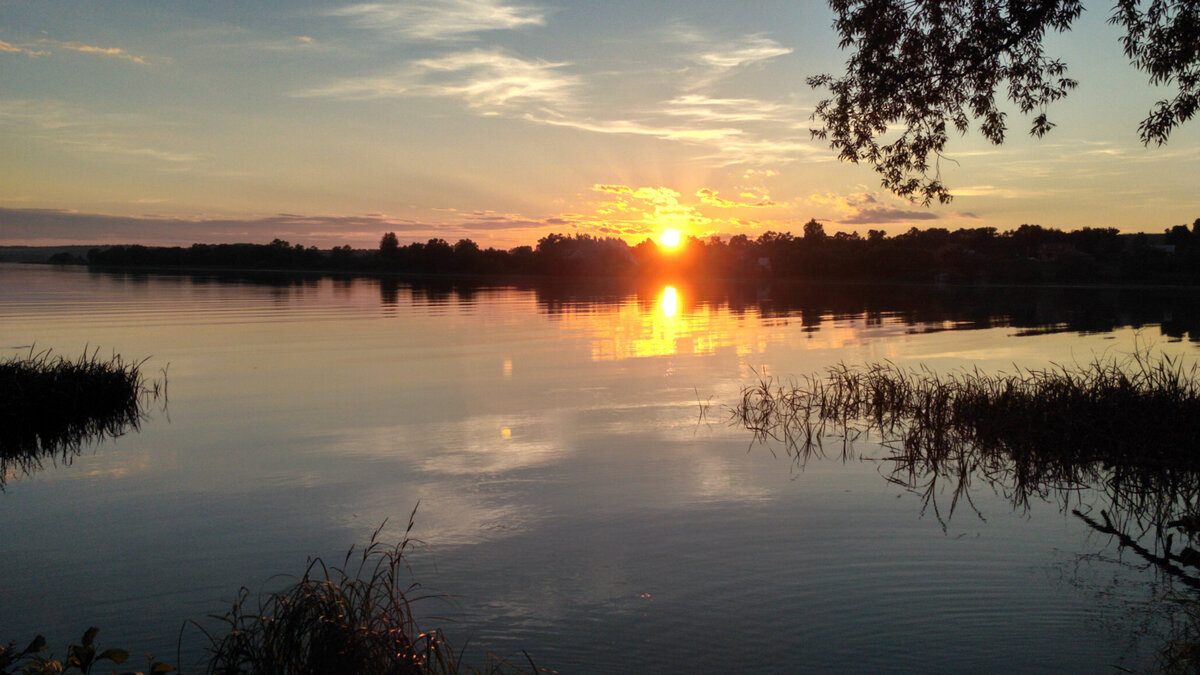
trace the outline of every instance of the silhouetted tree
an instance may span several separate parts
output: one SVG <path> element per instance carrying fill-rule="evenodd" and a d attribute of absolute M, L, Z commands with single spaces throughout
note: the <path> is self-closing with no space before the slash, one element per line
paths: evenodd
<path fill-rule="evenodd" d="M 951 129 L 965 134 L 973 117 L 984 137 L 996 144 L 1003 142 L 1007 128 L 1002 101 L 995 100 L 998 89 L 1024 114 L 1035 113 L 1029 133 L 1040 137 L 1053 127 L 1044 109 L 1076 87 L 1063 61 L 1046 56 L 1043 43 L 1047 32 L 1067 32 L 1084 7 L 1079 0 L 831 0 L 842 48 L 852 48 L 843 77 L 824 74 L 808 78 L 810 86 L 828 89 L 832 97 L 819 102 L 812 117 L 820 126 L 812 131 L 815 138 L 826 139 L 844 161 L 870 163 L 882 177 L 882 184 L 900 196 L 921 198 L 925 204 L 950 201 L 951 195 L 942 182 L 938 164 Z M 1138 129 L 1144 144 L 1164 144 L 1174 127 L 1192 118 L 1200 104 L 1200 3 L 1193 0 L 1118 0 L 1109 21 L 1124 27 L 1123 49 L 1133 65 L 1148 74 L 1151 83 L 1176 85 L 1178 92 L 1172 100 L 1158 101 Z M 898 138 L 881 143 L 896 127 L 903 130 Z"/>
<path fill-rule="evenodd" d="M 381 237 L 379 248 L 379 254 L 386 260 L 396 260 L 399 249 L 399 244 L 398 239 L 394 232 L 388 232 Z"/>
<path fill-rule="evenodd" d="M 824 241 L 826 237 L 823 225 L 815 219 L 812 219 L 803 226 L 803 237 L 806 242 L 811 243 L 820 243 Z"/>
<path fill-rule="evenodd" d="M 1192 237 L 1191 233 L 1186 225 L 1177 225 L 1166 230 L 1166 240 L 1169 245 L 1173 245 L 1178 249 L 1184 249 L 1189 247 L 1191 243 Z"/>
<path fill-rule="evenodd" d="M 114 246 L 89 250 L 86 262 L 93 265 L 255 269 L 363 270 L 380 268 L 416 274 L 540 274 L 561 277 L 617 277 L 669 275 L 693 279 L 736 278 L 780 278 L 877 281 L 1113 282 L 1200 282 L 1200 238 L 1183 225 L 1168 228 L 1166 235 L 1122 235 L 1112 228 L 1085 228 L 1069 232 L 1028 224 L 1001 234 L 993 228 L 916 229 L 889 238 L 882 230 L 870 230 L 866 241 L 855 233 L 836 232 L 829 236 L 818 222 L 810 220 L 802 237 L 771 231 L 751 240 L 745 235 L 731 236 L 727 242 L 716 236 L 701 240 L 690 236 L 678 250 L 667 253 L 650 238 L 632 248 L 621 239 L 554 233 L 540 239 L 536 250 L 524 245 L 508 251 L 482 248 L 467 238 L 452 245 L 438 238 L 401 247 L 390 232 L 382 237 L 379 251 L 356 251 L 345 245 L 325 251 L 276 239 L 269 244 L 194 244 L 189 247 Z"/>

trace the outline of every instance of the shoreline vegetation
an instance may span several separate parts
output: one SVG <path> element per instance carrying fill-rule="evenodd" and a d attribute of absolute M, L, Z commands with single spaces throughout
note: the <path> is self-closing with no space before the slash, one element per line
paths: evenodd
<path fill-rule="evenodd" d="M 74 361 L 46 350 L 35 352 L 32 346 L 27 354 L 0 361 L 0 491 L 4 488 L 8 478 L 20 474 L 28 475 L 42 468 L 47 459 L 54 463 L 69 464 L 85 447 L 138 430 L 146 415 L 145 409 L 154 401 L 167 401 L 167 376 L 164 368 L 161 380 L 148 380 L 140 370 L 145 361 L 128 361 L 115 353 L 107 361 L 99 356 L 99 349 L 87 350 Z"/>
<path fill-rule="evenodd" d="M 1097 358 L 1090 362 L 992 375 L 971 369 L 942 374 L 924 368 L 908 369 L 886 362 L 854 366 L 839 363 L 821 373 L 781 380 L 767 376 L 743 389 L 741 400 L 731 408 L 731 421 L 752 433 L 752 444 L 779 443 L 801 468 L 809 458 L 824 456 L 827 441 L 839 447 L 844 458 L 850 458 L 855 441 L 873 439 L 889 454 L 883 458 L 894 467 L 888 480 L 920 493 L 940 520 L 944 520 L 935 499 L 943 481 L 951 488 L 950 514 L 962 501 L 969 504 L 972 475 L 1006 496 L 1015 508 L 1028 508 L 1032 498 L 1055 499 L 1065 508 L 1091 487 L 1105 499 L 1098 508 L 1107 528 L 1155 533 L 1168 558 L 1172 555 L 1166 533 L 1171 526 L 1186 530 L 1189 538 L 1200 535 L 1200 459 L 1195 442 L 1200 436 L 1200 366 L 1142 349 L 1123 357 Z M 1188 560 L 1200 572 L 1200 551 Z"/>
<path fill-rule="evenodd" d="M 357 552 L 352 546 L 339 567 L 330 565 L 319 557 L 310 558 L 303 574 L 282 590 L 254 595 L 243 586 L 227 612 L 207 616 L 214 623 L 212 631 L 193 619 L 183 625 L 199 630 L 207 641 L 207 662 L 193 666 L 210 675 L 305 675 L 313 673 L 368 673 L 382 675 L 529 675 L 542 672 L 525 653 L 528 666 L 518 666 L 489 652 L 481 669 L 463 662 L 463 650 L 456 651 L 440 629 L 421 632 L 413 614 L 413 604 L 439 597 L 421 593 L 421 586 L 407 578 L 407 554 L 419 542 L 411 537 L 415 508 L 403 537 L 396 545 L 387 545 L 378 538 L 387 521 L 374 531 L 368 543 Z M 94 642 L 99 629 L 89 627 L 79 644 L 70 644 L 61 661 L 50 652 L 45 637 L 38 635 L 20 651 L 15 641 L 0 644 L 0 675 L 50 675 L 56 673 L 89 673 L 103 661 L 116 666 L 128 661 L 129 651 L 117 648 L 100 651 Z M 146 671 L 123 671 L 123 675 L 159 675 L 176 671 L 176 666 L 148 657 Z"/>
<path fill-rule="evenodd" d="M 84 257 L 76 246 L 41 259 L 52 264 L 85 264 L 96 267 L 213 270 L 264 270 L 428 276 L 587 278 L 639 279 L 643 278 L 793 280 L 841 282 L 1131 285 L 1200 284 L 1200 218 L 1190 228 L 1180 224 L 1160 234 L 1121 234 L 1113 228 L 1085 228 L 1068 232 L 1029 224 L 1005 233 L 988 227 L 971 229 L 917 228 L 889 237 L 882 231 L 825 234 L 823 225 L 814 220 L 804 225 L 802 236 L 769 231 L 751 240 L 748 236 L 685 238 L 678 247 L 666 247 L 648 239 L 632 247 L 620 238 L 549 234 L 533 245 L 507 249 L 483 248 L 468 238 L 452 243 L 438 238 L 402 245 L 392 231 L 383 235 L 377 249 L 353 249 L 347 245 L 324 250 L 276 239 L 269 244 L 194 244 L 189 247 L 119 245 L 90 248 Z"/>
<path fill-rule="evenodd" d="M 411 538 L 416 508 L 400 542 L 389 546 L 378 538 L 387 521 L 374 531 L 368 543 L 357 552 L 352 546 L 339 567 L 330 565 L 320 558 L 310 558 L 304 574 L 283 590 L 259 596 L 252 603 L 249 590 L 243 586 L 228 613 L 209 616 L 223 626 L 224 632 L 211 633 L 198 623 L 190 622 L 206 636 L 210 657 L 204 671 L 212 675 L 235 675 L 243 673 L 295 675 L 310 673 L 376 673 L 383 675 L 465 674 L 470 675 L 521 675 L 541 672 L 526 655 L 528 671 L 488 652 L 482 670 L 464 663 L 462 651 L 456 651 L 441 629 L 421 632 L 414 617 L 413 604 L 440 597 L 423 593 L 420 585 L 405 578 L 408 567 L 406 556 L 419 541 Z"/>

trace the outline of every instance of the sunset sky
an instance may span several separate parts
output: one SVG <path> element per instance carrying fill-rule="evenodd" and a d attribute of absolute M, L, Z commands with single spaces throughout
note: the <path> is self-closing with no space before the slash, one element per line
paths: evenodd
<path fill-rule="evenodd" d="M 827 232 L 992 226 L 1004 230 L 1027 222 L 1066 229 L 1091 226 L 1153 232 L 1200 217 L 1200 122 L 1184 125 L 1164 148 L 1142 148 L 1136 129 L 1152 103 L 1174 92 L 1149 86 L 1121 55 L 1118 29 L 1105 24 L 1111 5 L 1091 3 L 1072 33 L 1052 38 L 1050 52 L 1065 59 L 1080 87 L 1048 111 L 1058 127 L 1042 140 L 1028 138 L 1028 121 L 1013 111 L 1006 145 L 992 147 L 974 131 L 951 142 L 943 176 L 956 198 L 949 205 L 926 208 L 886 194 L 870 167 L 841 164 L 826 145 L 809 139 L 811 109 L 823 94 L 804 85 L 806 75 L 840 71 L 843 61 L 825 2 L 602 2 L 575 0 L 435 0 L 366 3 L 274 2 L 16 2 L 0 3 L 0 244 L 263 242 L 279 237 L 307 245 L 373 247 L 383 232 L 395 231 L 402 241 L 470 238 L 487 247 L 531 244 L 549 232 L 621 236 L 633 243 L 673 226 L 695 236 L 799 230 L 810 217 L 824 220 Z"/>

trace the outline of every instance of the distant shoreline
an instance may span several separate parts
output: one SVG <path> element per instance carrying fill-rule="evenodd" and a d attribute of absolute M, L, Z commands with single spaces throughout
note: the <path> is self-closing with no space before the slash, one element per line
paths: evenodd
<path fill-rule="evenodd" d="M 162 247 L 136 245 L 41 247 L 0 247 L 0 261 L 61 264 L 85 264 L 94 269 L 243 274 L 272 273 L 367 276 L 480 281 L 594 279 L 627 283 L 668 278 L 690 283 L 787 282 L 989 287 L 1138 288 L 1200 288 L 1200 228 L 1175 227 L 1160 235 L 1124 235 L 1113 229 L 1085 228 L 1068 232 L 1028 224 L 1003 234 L 993 228 L 912 230 L 891 237 L 874 229 L 864 238 L 855 233 L 826 234 L 819 222 L 806 223 L 802 236 L 769 231 L 752 240 L 747 236 L 694 238 L 663 244 L 647 239 L 633 247 L 619 238 L 602 238 L 584 234 L 544 236 L 535 246 L 520 246 L 505 250 L 481 247 L 467 238 L 453 244 L 438 238 L 401 245 L 394 233 L 385 233 L 377 249 L 353 249 L 346 245 L 325 250 L 276 239 L 268 244 L 239 243 Z"/>
<path fill-rule="evenodd" d="M 637 287 L 647 285 L 689 284 L 707 286 L 760 285 L 850 287 L 872 288 L 881 287 L 944 290 L 954 289 L 1005 290 L 1035 289 L 1054 290 L 1169 291 L 1200 292 L 1200 283 L 1170 282 L 1155 283 L 1141 282 L 1070 282 L 1038 281 L 1026 282 L 885 280 L 792 278 L 788 277 L 715 277 L 699 279 L 664 276 L 648 276 L 636 277 L 599 275 L 568 277 L 544 274 L 488 274 L 411 272 L 391 270 L 350 270 L 334 268 L 299 269 L 208 266 L 185 267 L 167 266 L 60 264 L 47 262 L 0 260 L 0 265 L 26 265 L 40 267 L 77 267 L 98 272 L 167 275 L 224 276 L 255 276 L 333 278 L 395 279 L 404 281 L 465 282 L 482 286 L 534 286 L 551 285 L 569 287 L 594 286 L 616 286 Z"/>

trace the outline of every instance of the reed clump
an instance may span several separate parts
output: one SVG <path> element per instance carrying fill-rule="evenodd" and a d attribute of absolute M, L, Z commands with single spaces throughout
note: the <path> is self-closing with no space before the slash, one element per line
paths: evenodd
<path fill-rule="evenodd" d="M 733 421 L 749 429 L 757 442 L 778 441 L 799 461 L 823 452 L 824 441 L 832 436 L 841 438 L 843 451 L 861 434 L 874 434 L 891 453 L 894 470 L 889 480 L 925 494 L 928 505 L 938 481 L 954 481 L 951 511 L 961 498 L 970 499 L 968 485 L 978 477 L 1020 505 L 1032 497 L 1069 496 L 1089 487 L 1101 489 L 1109 498 L 1108 508 L 1114 521 L 1159 525 L 1200 512 L 1200 371 L 1176 358 L 1141 350 L 1123 357 L 1097 358 L 1085 364 L 1057 365 L 1044 369 L 1016 369 L 1010 374 L 987 374 L 976 369 L 941 375 L 926 368 L 905 369 L 886 361 L 857 367 L 839 364 L 820 373 L 785 381 L 765 377 L 742 391 L 742 400 L 732 410 Z"/>
<path fill-rule="evenodd" d="M 145 361 L 128 361 L 115 354 L 109 359 L 100 358 L 98 349 L 86 351 L 75 360 L 67 359 L 48 350 L 35 352 L 31 349 L 29 353 L 0 362 L 0 484 L 14 470 L 28 472 L 41 466 L 43 459 L 69 462 L 84 444 L 118 436 L 139 428 L 143 415 L 143 404 L 150 400 L 165 399 L 166 380 L 148 381 L 140 370 Z"/>
<path fill-rule="evenodd" d="M 732 409 L 734 420 L 753 432 L 757 441 L 780 440 L 792 453 L 817 452 L 830 432 L 853 439 L 858 433 L 876 432 L 885 440 L 900 440 L 909 452 L 933 456 L 968 447 L 1046 462 L 1075 464 L 1109 460 L 1148 465 L 1200 466 L 1200 371 L 1195 364 L 1185 367 L 1178 358 L 1137 352 L 1125 358 L 1096 359 L 1089 363 L 1038 369 L 1017 369 L 1011 374 L 986 374 L 976 370 L 941 375 L 926 368 L 905 369 L 888 362 L 855 367 L 839 363 L 824 372 L 781 383 L 767 377 L 742 391 L 742 401 Z"/>
<path fill-rule="evenodd" d="M 462 664 L 461 653 L 453 650 L 441 630 L 419 632 L 412 610 L 412 603 L 428 597 L 409 578 L 405 557 L 416 541 L 410 537 L 412 519 L 401 543 L 387 546 L 379 541 L 379 528 L 361 551 L 349 550 L 341 566 L 329 566 L 320 558 L 311 559 L 304 574 L 284 590 L 253 599 L 243 586 L 228 613 L 210 616 L 224 627 L 215 633 L 201 627 L 208 639 L 210 658 L 204 671 L 213 675 L 297 675 L 313 673 L 368 673 L 384 675 L 413 675 L 463 673 L 533 673 L 537 669 L 522 670 L 490 654 L 481 670 Z"/>

